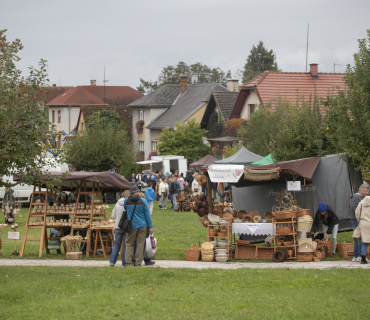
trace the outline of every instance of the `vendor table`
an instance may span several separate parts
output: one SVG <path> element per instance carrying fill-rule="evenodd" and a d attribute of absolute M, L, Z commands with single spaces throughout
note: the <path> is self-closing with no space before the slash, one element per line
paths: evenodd
<path fill-rule="evenodd" d="M 232 230 L 233 234 L 237 234 L 240 235 L 244 234 L 247 235 L 260 236 L 267 235 L 265 236 L 271 235 L 273 234 L 273 230 L 272 223 L 233 223 L 232 226 Z"/>
<path fill-rule="evenodd" d="M 97 245 L 99 240 L 100 241 L 102 250 L 103 250 L 103 254 L 104 258 L 107 258 L 107 248 L 113 248 L 114 240 L 113 232 L 114 228 L 115 227 L 92 227 L 93 230 L 95 230 L 95 238 L 92 240 L 95 241 L 93 258 L 96 258 L 96 255 L 98 247 Z M 103 238 L 101 232 L 102 230 L 106 230 L 107 232 L 106 242 L 104 246 L 104 243 Z"/>

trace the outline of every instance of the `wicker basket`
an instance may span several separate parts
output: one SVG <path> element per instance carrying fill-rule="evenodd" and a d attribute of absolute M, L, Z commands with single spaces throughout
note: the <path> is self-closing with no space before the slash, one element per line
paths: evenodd
<path fill-rule="evenodd" d="M 306 215 L 310 216 L 310 209 L 302 209 L 298 211 L 297 210 L 296 216 L 297 218 L 302 217 Z"/>
<path fill-rule="evenodd" d="M 353 252 L 352 251 L 348 251 L 347 253 L 348 259 L 349 260 L 351 261 L 353 258 Z"/>
<path fill-rule="evenodd" d="M 298 211 L 282 211 L 278 212 L 279 211 L 275 212 L 274 211 L 275 218 L 278 219 L 285 219 L 296 218 L 296 212 Z"/>
<path fill-rule="evenodd" d="M 261 219 L 261 216 L 254 216 L 253 219 L 254 224 L 255 223 L 259 223 Z"/>
<path fill-rule="evenodd" d="M 216 229 L 209 229 L 209 236 L 213 237 L 217 236 L 217 234 L 218 230 Z"/>
<path fill-rule="evenodd" d="M 314 247 L 311 245 L 307 243 L 304 243 L 299 246 L 297 251 L 300 253 L 305 253 L 309 252 L 310 253 L 314 253 L 315 251 Z"/>
<path fill-rule="evenodd" d="M 200 242 L 196 242 L 198 243 L 192 244 L 190 249 L 186 249 L 184 250 L 185 254 L 185 257 L 187 261 L 199 261 L 201 256 L 201 253 Z"/>
<path fill-rule="evenodd" d="M 289 234 L 293 233 L 293 229 L 290 227 L 281 227 L 276 229 L 276 234 Z"/>
<path fill-rule="evenodd" d="M 297 260 L 300 261 L 306 261 L 305 258 L 305 256 L 311 255 L 311 262 L 314 256 L 314 252 L 297 252 Z"/>
<path fill-rule="evenodd" d="M 263 219 L 267 220 L 269 222 L 273 221 L 272 220 L 275 216 L 273 213 L 268 211 L 267 213 L 266 211 L 263 217 Z"/>
<path fill-rule="evenodd" d="M 315 252 L 315 257 L 320 258 L 320 260 L 324 260 L 326 256 L 325 250 L 322 248 L 318 248 Z"/>
<path fill-rule="evenodd" d="M 241 216 L 246 215 L 249 213 L 245 210 L 239 210 L 237 214 L 237 217 L 242 218 L 244 218 Z"/>
<path fill-rule="evenodd" d="M 254 217 L 255 216 L 259 216 L 260 215 L 258 211 L 256 210 L 249 212 L 249 216 L 250 215 Z"/>
<path fill-rule="evenodd" d="M 348 258 L 348 251 L 349 251 L 353 252 L 354 248 L 354 243 L 348 243 L 338 244 L 337 242 L 337 246 L 340 258 Z"/>
<path fill-rule="evenodd" d="M 294 245 L 294 241 L 285 241 L 287 242 L 283 242 L 283 245 L 287 247 L 290 246 Z"/>
<path fill-rule="evenodd" d="M 225 213 L 223 216 L 223 219 L 229 222 L 232 222 L 233 218 L 233 215 L 229 213 Z"/>
<path fill-rule="evenodd" d="M 327 241 L 329 240 L 322 240 L 319 245 L 323 246 L 324 248 L 326 245 L 328 253 L 331 254 L 332 252 L 332 245 L 333 245 L 331 240 Z"/>
<path fill-rule="evenodd" d="M 303 257 L 303 260 L 306 262 L 311 262 L 313 258 L 312 254 L 308 253 L 305 253 Z"/>
<path fill-rule="evenodd" d="M 274 248 L 272 247 L 257 247 L 257 250 L 256 259 L 267 259 L 272 260 L 273 252 L 274 252 Z"/>
<path fill-rule="evenodd" d="M 297 228 L 298 232 L 310 232 L 312 227 L 313 221 L 314 220 L 310 217 L 312 216 L 303 216 L 305 217 L 298 218 L 298 226 Z"/>

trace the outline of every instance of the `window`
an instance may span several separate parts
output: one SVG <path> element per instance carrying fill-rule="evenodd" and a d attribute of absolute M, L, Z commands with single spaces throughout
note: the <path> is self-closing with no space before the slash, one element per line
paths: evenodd
<path fill-rule="evenodd" d="M 62 111 L 58 110 L 58 123 L 61 123 L 61 112 Z"/>
<path fill-rule="evenodd" d="M 158 142 L 156 141 L 152 141 L 151 144 L 151 150 L 152 152 L 156 152 L 157 150 L 157 146 Z"/>
<path fill-rule="evenodd" d="M 249 115 L 251 115 L 255 110 L 255 104 L 251 104 L 249 105 L 250 109 Z"/>
<path fill-rule="evenodd" d="M 55 123 L 55 110 L 52 110 L 52 123 Z"/>
<path fill-rule="evenodd" d="M 144 141 L 139 141 L 139 151 L 140 151 L 144 152 Z"/>
<path fill-rule="evenodd" d="M 144 117 L 144 112 L 145 111 L 141 110 L 139 112 L 139 120 L 145 121 L 143 120 L 145 120 Z"/>

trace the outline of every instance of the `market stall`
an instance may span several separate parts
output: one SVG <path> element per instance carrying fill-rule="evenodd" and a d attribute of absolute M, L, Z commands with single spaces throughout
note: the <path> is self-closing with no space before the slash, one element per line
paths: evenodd
<path fill-rule="evenodd" d="M 103 205 L 102 190 L 117 191 L 121 191 L 129 189 L 131 185 L 125 178 L 114 172 L 73 172 L 66 176 L 59 172 L 51 172 L 40 177 L 40 180 L 34 182 L 34 190 L 29 209 L 27 221 L 20 254 L 22 258 L 27 241 L 40 241 L 39 252 L 39 257 L 42 257 L 43 249 L 48 254 L 50 250 L 48 242 L 51 240 L 61 240 L 65 235 L 63 231 L 64 226 L 70 228 L 70 236 L 74 236 L 78 233 L 83 236 L 75 238 L 67 244 L 64 240 L 63 245 L 65 252 L 71 252 L 73 247 L 78 246 L 81 251 L 86 249 L 86 257 L 90 252 L 90 248 L 94 248 L 94 257 L 96 254 L 97 247 L 99 241 L 105 257 L 108 243 L 112 243 L 113 235 L 112 223 L 107 220 L 105 212 L 106 206 Z M 59 191 L 77 191 L 77 197 L 75 204 L 57 206 L 55 191 L 48 188 L 45 182 L 52 181 L 53 185 Z M 40 229 L 40 238 L 28 238 L 28 231 L 32 229 Z M 51 207 L 47 201 L 49 193 L 53 194 L 55 204 Z M 51 236 L 50 229 L 59 229 L 59 236 L 55 237 Z M 102 229 L 107 236 L 105 247 L 103 242 Z M 39 196 L 40 202 L 34 203 L 35 194 Z M 46 191 L 41 191 L 41 187 L 46 188 Z M 15 180 L 20 178 L 15 176 Z"/>

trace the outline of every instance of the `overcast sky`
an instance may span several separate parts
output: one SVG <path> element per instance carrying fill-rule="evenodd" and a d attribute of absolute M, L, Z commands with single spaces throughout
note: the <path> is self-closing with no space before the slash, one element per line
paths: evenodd
<path fill-rule="evenodd" d="M 358 39 L 366 38 L 366 29 L 370 29 L 370 0 L 333 1 L 273 0 L 227 0 L 136 0 L 102 1 L 88 0 L 61 1 L 45 0 L 0 0 L 0 29 L 8 29 L 7 36 L 8 40 L 20 39 L 25 46 L 20 55 L 22 59 L 19 66 L 26 73 L 29 66 L 36 66 L 41 57 L 47 60 L 50 83 L 65 86 L 88 85 L 90 79 L 96 79 L 98 85 L 102 85 L 104 64 L 109 85 L 127 85 L 135 88 L 139 83 L 139 78 L 155 80 L 164 66 L 177 64 L 180 60 L 190 64 L 199 62 L 236 73 L 237 69 L 242 69 L 252 46 L 262 40 L 267 48 L 276 51 L 278 66 L 282 71 L 305 72 L 307 24 L 310 23 L 308 63 L 319 63 L 319 72 L 333 72 L 334 63 L 344 65 L 335 67 L 337 72 L 345 72 L 345 65 L 353 63 L 353 53 L 358 52 Z"/>

